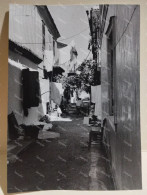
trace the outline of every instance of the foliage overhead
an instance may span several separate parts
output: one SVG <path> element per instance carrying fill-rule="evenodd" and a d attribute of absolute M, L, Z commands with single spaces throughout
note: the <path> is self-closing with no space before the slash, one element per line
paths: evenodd
<path fill-rule="evenodd" d="M 68 77 L 63 76 L 59 75 L 58 76 L 57 80 L 62 83 L 64 88 L 68 87 L 68 86 L 72 89 L 77 89 L 83 91 L 81 90 L 88 92 L 86 93 L 90 93 L 91 85 L 93 85 L 95 81 L 95 72 L 97 69 L 97 64 L 92 60 L 86 60 L 80 65 L 79 66 L 76 71 L 76 74 Z"/>

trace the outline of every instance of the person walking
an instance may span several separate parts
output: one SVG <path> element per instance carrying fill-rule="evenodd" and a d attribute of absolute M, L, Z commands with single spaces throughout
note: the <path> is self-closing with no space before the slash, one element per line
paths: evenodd
<path fill-rule="evenodd" d="M 77 115 L 80 115 L 81 111 L 81 107 L 82 103 L 81 97 L 80 99 L 79 97 L 76 103 Z"/>
<path fill-rule="evenodd" d="M 57 116 L 60 117 L 61 117 L 62 112 L 60 106 L 58 106 L 57 109 Z"/>

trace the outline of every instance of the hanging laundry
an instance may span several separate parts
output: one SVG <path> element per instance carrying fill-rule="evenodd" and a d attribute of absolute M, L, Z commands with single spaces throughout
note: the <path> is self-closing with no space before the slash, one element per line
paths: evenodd
<path fill-rule="evenodd" d="M 92 103 L 96 103 L 96 98 L 97 93 L 96 89 L 97 91 L 97 86 L 91 86 L 91 101 Z"/>
<path fill-rule="evenodd" d="M 63 91 L 62 85 L 63 84 L 59 83 L 52 82 L 51 85 L 51 98 L 54 102 L 55 103 L 58 105 L 60 105 L 62 99 L 63 93 L 64 89 Z"/>
<path fill-rule="evenodd" d="M 101 72 L 99 71 L 94 71 L 94 85 L 101 85 Z"/>
<path fill-rule="evenodd" d="M 100 120 L 101 118 L 101 114 L 102 116 L 101 111 L 102 113 L 101 104 L 101 85 L 96 85 L 98 86 L 91 86 L 92 95 L 91 96 L 93 99 L 92 98 L 93 102 L 94 104 L 95 102 L 95 108 L 94 115 L 96 115 Z"/>
<path fill-rule="evenodd" d="M 80 93 L 79 98 L 83 99 L 88 98 L 90 98 L 90 94 L 84 91 L 80 91 L 82 92 Z"/>
<path fill-rule="evenodd" d="M 44 53 L 44 65 L 47 71 L 47 72 L 52 71 L 53 63 L 53 51 L 51 50 L 45 50 Z"/>
<path fill-rule="evenodd" d="M 59 65 L 59 51 L 57 47 L 57 43 L 55 40 L 53 43 L 53 57 L 54 55 L 53 60 L 53 64 L 55 65 Z"/>
<path fill-rule="evenodd" d="M 63 74 L 67 76 L 69 72 L 70 62 L 68 61 L 63 64 L 59 66 L 63 68 L 61 69 L 64 69 L 65 72 Z"/>
<path fill-rule="evenodd" d="M 28 108 L 33 107 L 38 107 L 39 103 L 41 103 L 41 95 L 39 81 L 39 73 L 36 71 L 31 71 L 28 69 L 23 69 L 22 71 L 22 75 L 23 91 L 23 103 L 24 115 L 27 116 L 28 114 Z"/>
<path fill-rule="evenodd" d="M 76 56 L 70 61 L 69 68 L 69 72 L 75 72 L 77 67 L 77 60 Z"/>
<path fill-rule="evenodd" d="M 75 42 L 73 41 L 72 40 L 70 44 L 69 42 L 69 45 L 61 49 L 59 49 L 59 65 L 65 70 L 65 74 L 67 74 L 72 71 L 74 72 L 77 65 L 77 52 L 75 48 Z"/>
<path fill-rule="evenodd" d="M 77 99 L 77 96 L 75 91 L 73 92 L 73 96 L 71 102 L 72 103 L 76 103 Z"/>
<path fill-rule="evenodd" d="M 69 61 L 70 61 L 71 53 L 70 55 L 71 47 L 69 44 L 68 46 L 61 49 L 59 49 L 59 64 L 61 65 Z"/>

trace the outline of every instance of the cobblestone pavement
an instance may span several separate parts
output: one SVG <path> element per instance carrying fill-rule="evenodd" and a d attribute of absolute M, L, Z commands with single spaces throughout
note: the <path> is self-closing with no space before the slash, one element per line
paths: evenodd
<path fill-rule="evenodd" d="M 82 124 L 83 120 L 82 118 L 72 117 L 72 121 L 70 122 L 59 121 L 53 122 L 53 128 L 54 132 L 60 133 L 60 138 L 51 140 L 38 140 L 29 148 L 18 158 L 16 162 L 8 165 L 8 192 L 20 192 L 44 190 L 113 190 L 114 188 L 113 182 L 110 172 L 109 165 L 109 161 L 106 157 L 103 147 L 100 145 L 93 145 L 89 151 L 87 146 L 88 136 L 88 127 Z"/>

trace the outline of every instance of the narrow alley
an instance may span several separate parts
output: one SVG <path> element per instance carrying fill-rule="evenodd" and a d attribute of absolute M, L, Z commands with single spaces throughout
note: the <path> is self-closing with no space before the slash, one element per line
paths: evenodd
<path fill-rule="evenodd" d="M 47 190 L 109 190 L 113 190 L 114 188 L 113 182 L 109 168 L 109 162 L 103 149 L 101 145 L 93 145 L 89 151 L 88 148 L 88 138 L 89 130 L 87 126 L 83 125 L 83 118 L 72 115 L 72 122 L 57 121 L 53 122 L 53 128 L 54 132 L 60 133 L 60 138 L 54 139 L 42 140 L 38 140 L 27 150 L 21 155 L 15 163 L 11 163 L 8 167 L 8 191 L 10 192 L 23 190 L 24 191 Z"/>
<path fill-rule="evenodd" d="M 8 110 L 7 131 L 8 135 L 7 154 L 8 192 L 24 192 L 44 190 L 129 190 L 142 189 L 141 154 L 140 119 L 140 58 L 140 9 L 139 5 L 116 5 L 100 4 L 55 6 L 47 5 L 19 5 L 11 4 L 9 14 L 9 49 L 8 64 L 9 68 L 8 99 Z"/>

